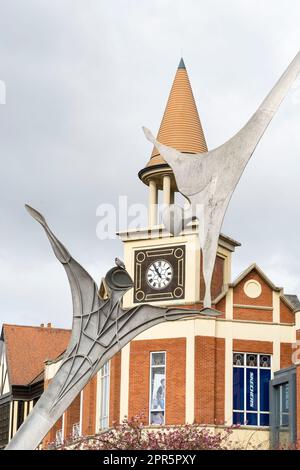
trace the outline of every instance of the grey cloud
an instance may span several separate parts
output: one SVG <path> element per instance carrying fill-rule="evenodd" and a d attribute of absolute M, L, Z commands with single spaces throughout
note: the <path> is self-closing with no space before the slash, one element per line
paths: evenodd
<path fill-rule="evenodd" d="M 7 105 L 0 105 L 1 207 L 0 232 L 0 321 L 37 324 L 50 321 L 59 326 L 69 325 L 71 302 L 64 274 L 56 263 L 41 230 L 28 216 L 23 207 L 25 201 L 42 211 L 53 228 L 72 253 L 98 280 L 112 264 L 115 256 L 122 258 L 122 246 L 119 240 L 101 241 L 96 238 L 96 209 L 101 202 L 117 204 L 118 194 L 127 194 L 130 202 L 147 202 L 147 191 L 136 175 L 148 160 L 151 150 L 140 129 L 143 124 L 157 132 L 180 55 L 184 56 L 209 148 L 217 146 L 234 134 L 249 117 L 299 49 L 299 27 L 300 7 L 298 1 L 218 0 L 203 1 L 162 0 L 92 1 L 76 0 L 0 1 L 0 79 L 5 80 L 7 88 Z M 239 184 L 222 230 L 242 242 L 233 259 L 233 275 L 256 261 L 276 283 L 285 287 L 287 291 L 300 294 L 300 270 L 297 257 L 299 224 L 299 159 L 300 145 L 299 120 L 300 104 L 294 102 L 289 95 L 259 146 Z"/>

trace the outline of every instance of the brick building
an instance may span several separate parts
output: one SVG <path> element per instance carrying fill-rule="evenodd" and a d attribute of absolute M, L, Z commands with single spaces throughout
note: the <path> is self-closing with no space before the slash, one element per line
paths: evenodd
<path fill-rule="evenodd" d="M 129 416 L 144 412 L 145 423 L 151 426 L 174 425 L 197 422 L 218 429 L 225 425 L 240 424 L 234 432 L 234 439 L 245 443 L 250 437 L 257 444 L 263 446 L 288 440 L 292 442 L 300 438 L 300 413 L 297 421 L 296 398 L 300 385 L 300 371 L 297 367 L 297 350 L 292 348 L 300 337 L 300 304 L 296 295 L 286 295 L 283 288 L 276 286 L 256 264 L 250 265 L 235 281 L 231 279 L 232 258 L 240 243 L 221 233 L 212 284 L 213 307 L 221 313 L 216 317 L 199 316 L 158 325 L 139 335 L 109 362 L 84 389 L 45 438 L 44 445 L 54 441 L 60 442 L 64 437 L 93 434 Z M 126 268 L 134 280 L 134 288 L 124 296 L 123 305 L 127 307 L 149 302 L 165 306 L 178 305 L 190 308 L 200 307 L 205 290 L 201 268 L 201 251 L 199 247 L 197 221 L 191 222 L 178 237 L 171 236 L 159 222 L 159 204 L 171 205 L 178 195 L 173 172 L 154 148 L 149 161 L 139 173 L 140 180 L 149 187 L 149 225 L 143 229 L 131 229 L 118 234 L 124 245 L 124 259 Z M 208 150 L 184 62 L 180 60 L 158 135 L 158 140 L 183 152 L 191 154 Z M 60 355 L 46 362 L 44 375 L 45 387 L 53 377 L 62 360 Z M 99 292 L 103 295 L 103 284 Z"/>
<path fill-rule="evenodd" d="M 49 322 L 46 327 L 43 324 L 39 327 L 35 327 L 3 324 L 0 339 L 0 449 L 6 445 L 18 429 L 44 391 L 44 364 L 47 359 L 55 359 L 65 350 L 70 338 L 70 331 L 64 329 L 52 328 Z"/>

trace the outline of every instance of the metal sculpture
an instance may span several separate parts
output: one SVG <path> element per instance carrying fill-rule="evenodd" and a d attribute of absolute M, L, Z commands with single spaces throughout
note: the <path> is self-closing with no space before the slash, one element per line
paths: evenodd
<path fill-rule="evenodd" d="M 51 244 L 56 257 L 63 265 L 67 274 L 71 289 L 73 305 L 73 322 L 71 338 L 60 367 L 52 381 L 6 448 L 7 450 L 34 449 L 38 446 L 44 437 L 84 387 L 101 367 L 137 335 L 147 329 L 162 322 L 192 317 L 199 311 L 176 308 L 164 308 L 147 305 L 142 305 L 126 310 L 122 308 L 122 296 L 133 287 L 133 282 L 121 261 L 117 260 L 117 266 L 113 268 L 106 274 L 105 281 L 108 292 L 108 299 L 101 299 L 98 294 L 98 287 L 92 278 L 70 254 L 49 228 L 44 217 L 34 209 L 26 205 L 28 211 L 34 219 L 42 225 Z"/>
<path fill-rule="evenodd" d="M 245 168 L 257 145 L 288 91 L 300 72 L 300 51 L 258 109 L 243 128 L 232 138 L 224 144 L 214 150 L 203 153 L 191 154 L 182 153 L 171 147 L 166 146 L 157 141 L 148 129 L 142 128 L 148 140 L 152 142 L 161 155 L 173 170 L 179 192 L 189 200 L 190 204 L 188 220 L 192 217 L 197 217 L 199 222 L 199 240 L 203 255 L 203 272 L 206 288 L 204 302 L 204 308 L 211 308 L 211 281 L 218 245 L 219 235 L 224 217 L 233 192 Z M 162 220 L 168 229 L 174 232 L 181 229 L 183 223 L 173 223 L 173 229 L 170 220 L 183 212 L 179 207 L 173 207 L 173 217 L 166 213 Z"/>

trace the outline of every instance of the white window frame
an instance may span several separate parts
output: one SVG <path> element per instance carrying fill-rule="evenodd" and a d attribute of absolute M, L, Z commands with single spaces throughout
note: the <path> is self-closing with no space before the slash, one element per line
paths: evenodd
<path fill-rule="evenodd" d="M 72 427 L 72 437 L 73 439 L 77 439 L 79 438 L 81 434 L 80 429 L 80 422 L 76 422 L 78 423 L 74 423 Z"/>
<path fill-rule="evenodd" d="M 166 351 L 154 351 L 150 352 L 150 358 L 149 379 L 149 415 L 148 417 L 149 421 L 149 425 L 154 426 L 158 426 L 155 424 L 151 424 L 151 412 L 155 412 L 159 411 L 151 408 L 152 400 L 152 369 L 165 367 L 164 368 L 165 382 L 165 397 L 164 408 L 163 413 L 164 421 L 162 425 L 165 425 L 166 419 L 166 399 L 167 401 L 166 392 L 166 372 L 167 368 L 166 367 L 167 355 Z M 152 356 L 156 354 L 164 354 L 165 359 L 164 364 L 165 365 L 152 365 Z"/>
<path fill-rule="evenodd" d="M 56 431 L 55 440 L 55 445 L 57 446 L 61 446 L 63 443 L 63 430 L 62 428 Z"/>
<path fill-rule="evenodd" d="M 110 396 L 110 360 L 99 370 L 99 411 L 98 428 L 100 431 L 109 428 L 109 418 Z M 107 381 L 106 385 L 107 389 L 107 395 L 106 399 L 107 413 L 103 416 L 103 399 L 104 381 Z"/>
<path fill-rule="evenodd" d="M 272 354 L 266 353 L 260 353 L 242 352 L 233 350 L 232 355 L 232 372 L 234 368 L 240 368 L 244 369 L 244 410 L 240 410 L 232 409 L 232 420 L 233 418 L 233 413 L 244 413 L 244 424 L 240 426 L 263 428 L 269 429 L 269 426 L 261 425 L 260 422 L 260 415 L 270 415 L 270 409 L 269 412 L 264 411 L 260 411 L 260 369 L 270 370 L 270 380 L 272 380 L 272 358 L 273 360 Z M 247 369 L 253 369 L 253 368 L 257 370 L 257 392 L 258 390 L 257 399 L 257 411 L 250 411 L 246 410 L 247 396 L 247 389 L 246 385 Z M 233 358 L 234 354 L 240 354 L 244 356 L 244 365 L 239 366 L 233 364 Z M 257 356 L 257 366 L 247 366 L 247 354 L 253 354 Z M 270 356 L 270 367 L 260 367 L 260 356 L 264 356 L 262 355 Z M 257 425 L 247 424 L 247 423 L 246 414 L 257 414 Z M 232 393 L 233 395 L 234 386 L 232 389 Z"/>

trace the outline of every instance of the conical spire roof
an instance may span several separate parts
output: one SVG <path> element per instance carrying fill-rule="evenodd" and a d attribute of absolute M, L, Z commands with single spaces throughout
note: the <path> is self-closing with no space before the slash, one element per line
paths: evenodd
<path fill-rule="evenodd" d="M 163 117 L 157 137 L 158 141 L 166 145 L 173 147 L 182 152 L 189 153 L 198 153 L 207 151 L 207 145 L 194 98 L 186 68 L 183 59 L 181 58 L 174 80 Z M 146 167 L 150 167 L 167 163 L 162 158 L 156 148 L 154 147 L 151 157 Z"/>

